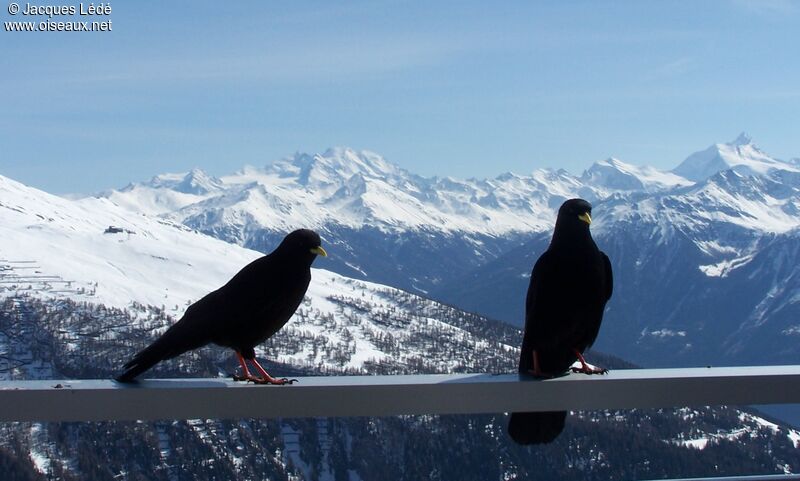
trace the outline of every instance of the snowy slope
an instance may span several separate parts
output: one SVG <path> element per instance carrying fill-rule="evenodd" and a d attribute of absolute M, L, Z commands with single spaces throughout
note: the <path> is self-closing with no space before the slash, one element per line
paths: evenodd
<path fill-rule="evenodd" d="M 105 199 L 90 198 L 74 201 L 43 193 L 0 175 L 0 260 L 4 292 L 11 292 L 31 286 L 41 295 L 65 295 L 112 306 L 124 308 L 134 301 L 147 305 L 183 305 L 220 286 L 242 266 L 261 255 L 256 252 L 237 247 L 193 231 L 185 226 L 169 221 L 132 213 Z M 110 226 L 114 232 L 105 233 Z"/>
<path fill-rule="evenodd" d="M 181 225 L 143 215 L 134 215 L 106 199 L 65 200 L 0 176 L 0 296 L 26 294 L 43 298 L 66 298 L 138 312 L 133 303 L 164 308 L 172 317 L 179 318 L 189 304 L 222 285 L 242 267 L 262 254 L 197 233 Z M 516 351 L 511 342 L 490 341 L 464 327 L 465 314 L 386 286 L 351 279 L 320 269 L 313 269 L 311 284 L 304 303 L 285 329 L 261 353 L 268 352 L 271 359 L 298 366 L 329 365 L 338 369 L 361 369 L 366 362 L 402 366 L 410 362 L 429 365 L 431 372 L 447 372 L 477 367 L 479 361 L 496 358 L 499 365 L 512 369 Z M 440 340 L 431 345 L 415 348 L 415 339 L 432 336 Z M 174 321 L 166 320 L 156 329 L 164 329 Z M 398 341 L 406 347 L 398 352 Z"/>
<path fill-rule="evenodd" d="M 691 185 L 693 182 L 685 178 L 670 172 L 664 172 L 649 166 L 636 166 L 612 157 L 602 161 L 597 162 L 584 172 L 580 179 L 584 184 L 597 188 L 604 188 L 606 196 L 615 191 L 641 191 L 652 192 L 664 190 L 676 187 Z"/>

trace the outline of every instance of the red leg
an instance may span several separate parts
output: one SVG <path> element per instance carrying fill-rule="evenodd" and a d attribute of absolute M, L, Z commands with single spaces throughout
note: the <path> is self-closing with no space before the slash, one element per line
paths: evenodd
<path fill-rule="evenodd" d="M 236 381 L 253 381 L 257 379 L 253 376 L 249 370 L 246 362 L 242 355 L 237 351 L 235 353 L 240 365 L 242 369 L 243 375 L 241 376 L 234 374 L 233 379 Z"/>
<path fill-rule="evenodd" d="M 243 356 L 237 351 L 236 354 L 238 360 L 243 371 L 243 376 L 234 375 L 233 378 L 236 381 L 249 381 L 258 384 L 274 384 L 278 385 L 287 384 L 291 384 L 297 381 L 294 379 L 291 380 L 284 378 L 279 379 L 271 377 L 255 358 L 252 361 L 262 377 L 257 377 L 251 374 L 247 366 L 247 363 Z"/>
<path fill-rule="evenodd" d="M 593 374 L 606 374 L 609 370 L 602 368 L 594 368 L 589 366 L 580 352 L 576 349 L 573 350 L 581 364 L 581 368 L 571 368 L 572 371 L 576 373 Z"/>
<path fill-rule="evenodd" d="M 256 358 L 253 358 L 252 361 L 255 366 L 262 376 L 261 381 L 256 383 L 263 384 L 277 384 L 275 385 L 291 384 L 297 381 L 296 379 L 278 378 L 274 378 L 270 376 L 267 372 L 258 362 Z"/>

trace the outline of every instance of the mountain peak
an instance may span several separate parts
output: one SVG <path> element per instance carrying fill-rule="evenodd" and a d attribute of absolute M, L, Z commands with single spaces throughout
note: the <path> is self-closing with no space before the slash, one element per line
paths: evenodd
<path fill-rule="evenodd" d="M 208 174 L 203 170 L 198 168 L 193 168 L 190 172 L 185 175 L 182 181 L 172 189 L 176 191 L 198 195 L 204 195 L 219 190 L 222 186 L 221 180 Z"/>
<path fill-rule="evenodd" d="M 604 160 L 598 161 L 597 164 L 605 165 L 618 166 L 627 166 L 631 165 L 624 162 L 619 159 L 612 156 Z"/>
<path fill-rule="evenodd" d="M 208 174 L 203 170 L 199 168 L 194 168 L 188 172 L 178 173 L 168 173 L 155 176 L 148 182 L 143 185 L 156 189 L 164 188 L 178 192 L 197 195 L 205 195 L 218 190 L 222 187 L 222 180 Z"/>
<path fill-rule="evenodd" d="M 637 169 L 633 166 L 625 163 L 613 157 L 596 162 L 582 174 L 581 179 L 588 184 L 618 190 L 636 190 L 643 189 L 644 183 L 637 176 Z"/>
<path fill-rule="evenodd" d="M 274 163 L 267 167 L 268 171 L 276 172 L 283 177 L 296 177 L 301 185 L 314 185 L 318 186 L 331 185 L 341 185 L 354 175 L 358 174 L 372 178 L 385 178 L 400 175 L 406 175 L 405 171 L 394 164 L 387 161 L 377 153 L 365 150 L 358 151 L 349 147 L 330 147 L 322 153 L 313 154 L 303 153 L 296 153 L 292 158 Z"/>
<path fill-rule="evenodd" d="M 752 144 L 752 139 L 747 133 L 743 131 L 739 135 L 736 139 L 729 143 L 729 145 L 737 146 L 750 145 Z"/>
<path fill-rule="evenodd" d="M 695 182 L 703 181 L 723 170 L 734 169 L 739 173 L 745 175 L 765 175 L 776 170 L 798 171 L 796 167 L 792 164 L 775 159 L 757 148 L 753 143 L 751 137 L 742 132 L 733 142 L 722 144 L 715 144 L 702 151 L 694 153 L 688 157 L 677 167 L 672 172 Z"/>

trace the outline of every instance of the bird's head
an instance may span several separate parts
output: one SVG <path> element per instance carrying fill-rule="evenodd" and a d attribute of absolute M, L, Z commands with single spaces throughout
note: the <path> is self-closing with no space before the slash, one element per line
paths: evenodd
<path fill-rule="evenodd" d="M 590 203 L 582 199 L 570 199 L 563 203 L 558 212 L 552 243 L 554 245 L 564 245 L 583 239 L 590 238 L 589 227 L 591 223 L 591 213 L 592 207 Z"/>
<path fill-rule="evenodd" d="M 565 201 L 560 208 L 558 214 L 557 222 L 563 221 L 572 223 L 578 221 L 585 223 L 586 225 L 590 225 L 592 221 L 591 216 L 592 206 L 588 201 L 577 198 Z"/>
<path fill-rule="evenodd" d="M 279 247 L 279 249 L 287 251 L 292 255 L 307 259 L 311 262 L 318 254 L 327 258 L 327 253 L 321 245 L 321 237 L 315 232 L 308 229 L 300 229 L 292 232 L 286 236 Z"/>

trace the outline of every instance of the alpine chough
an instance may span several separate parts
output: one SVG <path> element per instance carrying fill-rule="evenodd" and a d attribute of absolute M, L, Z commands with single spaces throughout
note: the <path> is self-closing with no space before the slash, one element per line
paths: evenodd
<path fill-rule="evenodd" d="M 188 307 L 183 317 L 148 347 L 137 354 L 124 367 L 125 371 L 116 378 L 119 382 L 129 382 L 160 361 L 173 358 L 183 353 L 212 343 L 233 349 L 243 370 L 243 376 L 233 376 L 237 380 L 245 380 L 261 384 L 286 384 L 292 381 L 271 377 L 256 359 L 254 348 L 278 331 L 292 316 L 303 299 L 311 279 L 310 267 L 317 255 L 327 256 L 318 234 L 311 230 L 301 229 L 288 234 L 274 251 L 248 264 L 222 287 L 208 294 Z M 246 361 L 251 361 L 261 377 L 250 374 Z"/>
<path fill-rule="evenodd" d="M 605 369 L 593 368 L 586 364 L 582 353 L 593 344 L 598 334 L 605 306 L 612 294 L 613 280 L 609 258 L 597 247 L 590 234 L 591 205 L 583 199 L 571 199 L 563 203 L 559 210 L 551 243 L 534 265 L 527 294 L 525 328 L 519 363 L 519 372 L 540 377 L 552 377 L 564 374 L 576 360 L 581 362 L 581 367 L 572 370 L 589 374 L 606 373 Z M 511 415 L 508 428 L 510 435 L 515 442 L 522 444 L 538 444 L 552 442 L 563 430 L 567 412 L 515 413 Z"/>

